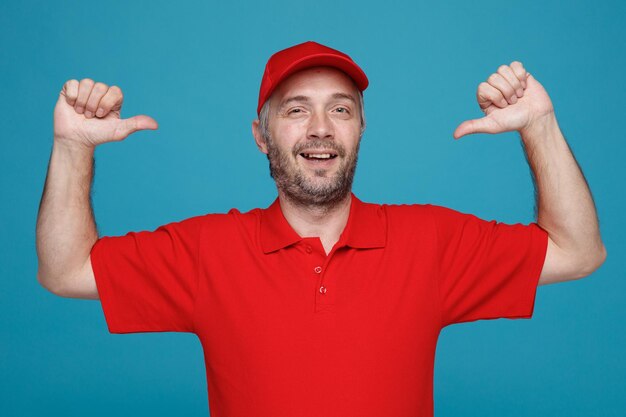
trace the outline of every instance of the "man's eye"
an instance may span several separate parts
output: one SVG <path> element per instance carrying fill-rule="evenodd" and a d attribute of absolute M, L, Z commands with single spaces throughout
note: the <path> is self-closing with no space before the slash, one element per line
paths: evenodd
<path fill-rule="evenodd" d="M 289 109 L 288 114 L 295 113 L 300 113 L 301 111 L 301 109 L 297 108 L 291 110 L 290 111 Z"/>
<path fill-rule="evenodd" d="M 348 113 L 348 109 L 344 107 L 339 107 L 335 109 L 341 113 Z"/>

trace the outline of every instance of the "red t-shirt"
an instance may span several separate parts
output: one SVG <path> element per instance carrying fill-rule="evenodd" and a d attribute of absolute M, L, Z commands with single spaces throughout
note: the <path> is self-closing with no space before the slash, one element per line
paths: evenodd
<path fill-rule="evenodd" d="M 153 231 L 130 232 L 124 236 L 99 238 L 90 255 L 107 324 L 111 333 L 178 331 L 197 333 L 204 350 L 211 417 L 341 417 L 352 416 L 424 417 L 433 415 L 433 373 L 436 343 L 441 329 L 448 324 L 494 318 L 530 318 L 533 311 L 536 289 L 547 248 L 547 232 L 534 223 L 527 225 L 498 223 L 436 205 L 380 205 L 361 202 L 353 194 L 348 223 L 337 244 L 327 256 L 318 237 L 300 237 L 286 222 L 277 199 L 269 208 L 241 213 L 235 209 L 226 214 L 208 214 L 165 225 Z"/>

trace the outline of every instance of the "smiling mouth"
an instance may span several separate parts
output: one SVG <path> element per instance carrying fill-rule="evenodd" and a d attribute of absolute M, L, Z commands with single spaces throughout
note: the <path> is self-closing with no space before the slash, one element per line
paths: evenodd
<path fill-rule="evenodd" d="M 329 153 L 321 153 L 317 154 L 309 153 L 299 153 L 301 154 L 299 155 L 308 160 L 320 160 L 320 161 L 333 159 L 337 157 L 337 154 Z"/>

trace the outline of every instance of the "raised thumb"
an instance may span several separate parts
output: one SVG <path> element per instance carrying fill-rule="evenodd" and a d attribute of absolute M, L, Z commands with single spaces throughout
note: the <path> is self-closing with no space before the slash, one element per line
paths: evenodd
<path fill-rule="evenodd" d="M 498 125 L 491 119 L 487 117 L 482 117 L 484 118 L 468 120 L 461 123 L 454 131 L 453 136 L 456 139 L 469 134 L 480 133 L 498 133 Z"/>
<path fill-rule="evenodd" d="M 144 115 L 139 115 L 130 118 L 119 120 L 118 125 L 116 129 L 116 136 L 122 139 L 135 132 L 141 130 L 145 130 L 147 129 L 154 130 L 158 128 L 158 123 L 152 118 L 148 116 Z"/>

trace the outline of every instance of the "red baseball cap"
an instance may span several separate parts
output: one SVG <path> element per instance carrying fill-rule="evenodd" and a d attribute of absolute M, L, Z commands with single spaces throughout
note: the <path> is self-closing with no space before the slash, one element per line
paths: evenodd
<path fill-rule="evenodd" d="M 312 41 L 308 41 L 277 52 L 271 56 L 266 65 L 260 88 L 257 115 L 259 115 L 262 107 L 265 102 L 280 83 L 291 74 L 303 69 L 316 66 L 329 66 L 334 67 L 344 72 L 353 79 L 358 88 L 362 91 L 366 89 L 368 85 L 368 79 L 363 71 L 347 54 Z"/>

